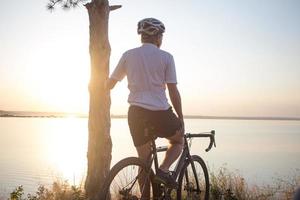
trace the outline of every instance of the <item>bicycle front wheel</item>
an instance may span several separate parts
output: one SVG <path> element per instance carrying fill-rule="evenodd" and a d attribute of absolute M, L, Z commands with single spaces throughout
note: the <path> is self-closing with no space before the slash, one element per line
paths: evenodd
<path fill-rule="evenodd" d="M 153 181 L 152 183 L 154 173 L 151 168 L 147 169 L 147 165 L 138 158 L 134 157 L 130 157 L 122 160 L 115 165 L 111 170 L 103 186 L 102 195 L 103 195 L 102 199 L 109 200 L 107 199 L 115 200 L 120 199 L 124 200 L 128 199 L 132 200 L 139 199 L 153 199 Z"/>
<path fill-rule="evenodd" d="M 205 164 L 201 157 L 194 155 L 193 154 L 191 162 L 188 159 L 181 171 L 180 174 L 178 181 L 179 183 L 179 187 L 177 191 L 177 199 L 180 200 L 191 199 L 204 200 L 208 200 L 209 198 L 209 177 L 206 165 Z"/>

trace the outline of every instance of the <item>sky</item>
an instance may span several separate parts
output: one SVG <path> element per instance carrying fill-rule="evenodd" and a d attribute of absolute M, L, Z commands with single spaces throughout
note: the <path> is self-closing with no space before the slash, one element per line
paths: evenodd
<path fill-rule="evenodd" d="M 147 17 L 154 17 L 161 20 L 166 26 L 162 48 L 174 56 L 177 71 L 178 85 L 182 98 L 184 115 L 243 116 L 267 116 L 300 117 L 300 0 L 214 0 L 210 1 L 200 0 L 153 0 L 149 1 L 141 0 L 111 0 L 110 5 L 121 4 L 122 8 L 111 12 L 109 22 L 109 38 L 112 50 L 110 60 L 110 71 L 112 72 L 124 51 L 141 45 L 139 36 L 136 32 L 137 21 Z M 67 112 L 87 113 L 89 99 L 87 87 L 90 73 L 89 47 L 89 22 L 86 8 L 80 4 L 77 8 L 66 11 L 58 7 L 52 12 L 46 10 L 47 0 L 31 0 L 23 1 L 12 0 L 0 2 L 0 110 L 28 111 Z M 126 78 L 111 92 L 112 101 L 111 114 L 126 114 L 128 106 L 127 99 L 128 92 Z"/>

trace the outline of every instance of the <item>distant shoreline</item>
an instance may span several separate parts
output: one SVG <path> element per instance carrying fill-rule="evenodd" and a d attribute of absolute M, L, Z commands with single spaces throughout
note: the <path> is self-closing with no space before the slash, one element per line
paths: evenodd
<path fill-rule="evenodd" d="M 38 112 L 34 112 L 14 111 L 6 111 L 0 110 L 0 117 L 23 118 L 67 118 L 71 117 L 78 118 L 87 118 L 88 116 L 87 114 L 69 113 L 58 113 Z M 191 115 L 187 115 L 186 114 L 185 119 L 211 119 L 232 120 L 274 120 L 281 121 L 279 120 L 290 121 L 300 121 L 300 118 L 296 117 L 250 117 L 230 116 L 209 116 Z M 127 118 L 127 115 L 116 115 L 112 114 L 110 118 L 116 119 L 120 119 Z"/>

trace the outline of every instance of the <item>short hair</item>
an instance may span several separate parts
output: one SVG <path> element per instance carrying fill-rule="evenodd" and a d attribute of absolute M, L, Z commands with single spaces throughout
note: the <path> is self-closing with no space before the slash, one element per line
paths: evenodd
<path fill-rule="evenodd" d="M 158 37 L 162 35 L 162 33 L 160 33 L 153 35 L 143 34 L 142 32 L 141 37 L 141 41 L 144 43 L 155 43 L 158 38 Z"/>

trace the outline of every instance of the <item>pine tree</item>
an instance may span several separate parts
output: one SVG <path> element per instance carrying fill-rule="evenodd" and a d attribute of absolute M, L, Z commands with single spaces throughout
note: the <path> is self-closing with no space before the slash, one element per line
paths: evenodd
<path fill-rule="evenodd" d="M 110 168 L 112 144 L 110 134 L 110 93 L 106 86 L 109 74 L 109 61 L 111 49 L 108 38 L 108 24 L 110 11 L 120 8 L 122 6 L 110 6 L 108 0 L 92 0 L 88 3 L 84 4 L 88 12 L 90 26 L 89 24 L 90 41 L 89 48 L 91 64 L 91 70 L 89 86 L 89 93 L 90 97 L 89 104 L 89 112 L 88 127 L 89 131 L 88 144 L 88 151 L 87 156 L 88 162 L 87 175 L 85 183 L 85 190 L 88 198 L 91 200 L 99 199 L 101 188 L 105 178 L 108 173 Z M 49 10 L 53 10 L 56 5 L 61 5 L 65 9 L 76 7 L 81 3 L 85 3 L 87 0 L 49 0 L 47 7 Z"/>

